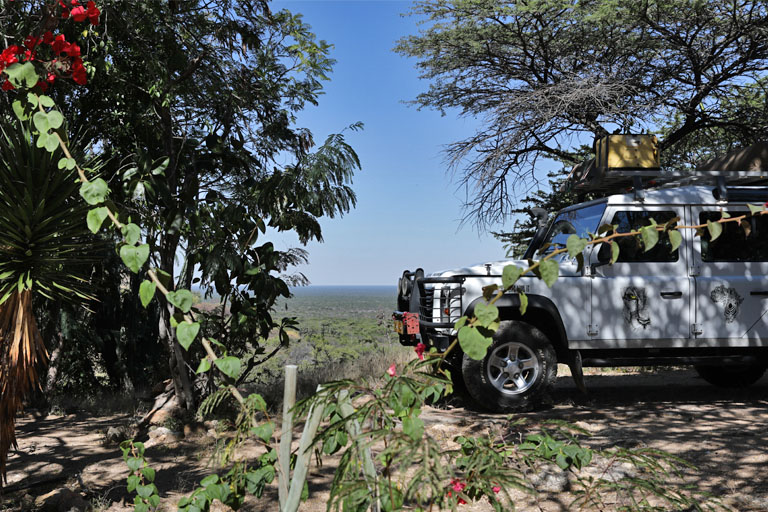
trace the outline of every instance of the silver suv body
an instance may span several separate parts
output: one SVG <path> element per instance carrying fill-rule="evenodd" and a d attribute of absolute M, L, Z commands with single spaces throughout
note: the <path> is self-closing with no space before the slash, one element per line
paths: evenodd
<path fill-rule="evenodd" d="M 584 253 L 584 266 L 562 253 L 559 262 L 560 276 L 551 288 L 535 277 L 521 277 L 516 286 L 528 296 L 528 310 L 521 316 L 519 293 L 507 293 L 498 301 L 500 326 L 484 360 L 476 362 L 459 352 L 449 358 L 455 384 L 465 384 L 471 397 L 488 409 L 503 411 L 532 406 L 554 380 L 557 363 L 569 364 L 581 387 L 581 366 L 624 366 L 674 364 L 691 364 L 711 383 L 724 386 L 749 385 L 761 377 L 768 363 L 768 215 L 746 218 L 746 225 L 726 223 L 719 238 L 711 242 L 708 232 L 681 228 L 682 244 L 673 252 L 666 236 L 647 252 L 637 237 L 617 238 L 621 250 L 617 261 L 610 265 L 606 247 L 588 246 Z M 655 222 L 662 224 L 677 217 L 679 226 L 697 225 L 720 219 L 724 211 L 734 217 L 750 213 L 747 204 L 763 204 L 768 198 L 768 187 L 678 186 L 614 195 L 570 207 L 558 213 L 548 228 L 542 230 L 526 254 L 545 253 L 575 234 L 584 238 L 604 224 L 618 225 L 617 232 L 627 232 Z M 423 343 L 444 351 L 457 336 L 452 324 L 463 315 L 472 316 L 475 305 L 483 300 L 483 287 L 501 283 L 502 269 L 510 263 L 526 268 L 528 261 L 505 260 L 428 274 L 406 271 L 399 283 L 398 309 L 394 319 L 403 344 Z"/>

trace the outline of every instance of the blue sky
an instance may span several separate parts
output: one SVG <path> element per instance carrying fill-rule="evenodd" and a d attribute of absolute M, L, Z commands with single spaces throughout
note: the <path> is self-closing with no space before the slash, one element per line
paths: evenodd
<path fill-rule="evenodd" d="M 310 128 L 317 142 L 359 120 L 365 124 L 364 131 L 348 134 L 348 140 L 360 156 L 362 167 L 354 179 L 353 187 L 358 197 L 357 208 L 340 219 L 321 219 L 325 242 L 308 244 L 310 264 L 298 268 L 315 285 L 394 285 L 403 270 L 422 267 L 428 272 L 504 258 L 504 248 L 489 234 L 479 234 L 472 225 L 461 226 L 463 193 L 448 175 L 442 150 L 444 145 L 472 134 L 475 121 L 415 108 L 404 103 L 428 87 L 427 82 L 418 79 L 415 63 L 391 51 L 397 40 L 418 30 L 415 17 L 401 17 L 412 5 L 405 1 L 332 1 L 283 0 L 269 4 L 273 10 L 284 8 L 301 13 L 316 35 L 334 45 L 331 55 L 338 61 L 317 107 L 310 107 L 300 115 L 300 125 Z M 298 245 L 295 237 L 285 234 L 274 235 L 275 246 L 282 249 Z"/>

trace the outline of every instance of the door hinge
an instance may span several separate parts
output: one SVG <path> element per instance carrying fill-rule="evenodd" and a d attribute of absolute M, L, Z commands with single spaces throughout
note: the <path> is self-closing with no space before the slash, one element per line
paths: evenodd
<path fill-rule="evenodd" d="M 599 325 L 597 324 L 589 324 L 587 328 L 587 334 L 590 336 L 597 336 L 599 332 Z"/>
<path fill-rule="evenodd" d="M 702 334 L 703 333 L 703 329 L 701 324 L 695 323 L 691 325 L 691 334 L 694 336 L 698 336 Z"/>
<path fill-rule="evenodd" d="M 700 268 L 698 265 L 694 265 L 689 267 L 689 276 L 696 276 L 700 275 Z"/>

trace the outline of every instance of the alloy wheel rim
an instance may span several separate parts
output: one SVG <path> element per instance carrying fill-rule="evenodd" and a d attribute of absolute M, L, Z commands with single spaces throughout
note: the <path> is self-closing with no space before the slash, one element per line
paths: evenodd
<path fill-rule="evenodd" d="M 539 359 L 533 351 L 525 345 L 517 342 L 506 342 L 496 347 L 488 357 L 488 363 L 485 368 L 488 380 L 497 390 L 504 394 L 517 395 L 524 393 L 532 387 L 541 371 Z"/>

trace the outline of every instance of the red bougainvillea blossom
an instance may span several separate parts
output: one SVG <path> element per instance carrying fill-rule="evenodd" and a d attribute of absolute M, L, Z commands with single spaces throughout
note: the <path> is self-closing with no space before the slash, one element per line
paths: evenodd
<path fill-rule="evenodd" d="M 63 0 L 57 0 L 62 9 L 61 18 L 66 19 L 71 16 L 74 21 L 78 22 L 82 22 L 88 19 L 91 24 L 95 26 L 99 24 L 100 10 L 98 9 L 93 1 L 89 1 L 84 8 L 80 3 L 79 0 L 71 0 L 68 6 Z"/>
<path fill-rule="evenodd" d="M 54 35 L 51 31 L 47 31 L 40 37 L 33 35 L 28 35 L 23 42 L 23 46 L 13 45 L 0 52 L 0 74 L 10 65 L 20 62 L 38 62 L 42 69 L 44 78 L 36 84 L 44 91 L 60 77 L 70 78 L 79 85 L 85 85 L 87 81 L 87 73 L 81 55 L 81 48 L 77 43 L 66 41 L 66 37 L 62 34 Z M 79 0 L 56 0 L 61 8 L 61 18 L 67 19 L 71 17 L 73 21 L 78 22 L 88 21 L 94 26 L 99 24 L 100 11 L 93 1 L 89 1 L 85 6 L 81 5 Z M 2 85 L 2 90 L 10 90 L 15 87 L 6 79 Z"/>
<path fill-rule="evenodd" d="M 424 359 L 424 355 L 423 355 L 426 349 L 426 345 L 420 342 L 419 342 L 414 349 L 419 359 L 423 361 Z"/>
<path fill-rule="evenodd" d="M 451 490 L 448 491 L 447 494 L 448 497 L 452 497 L 452 490 L 458 493 L 462 491 L 466 488 L 466 484 L 457 479 L 452 479 L 450 483 Z M 466 504 L 466 502 L 462 497 L 457 497 L 457 502 L 459 505 Z"/>

